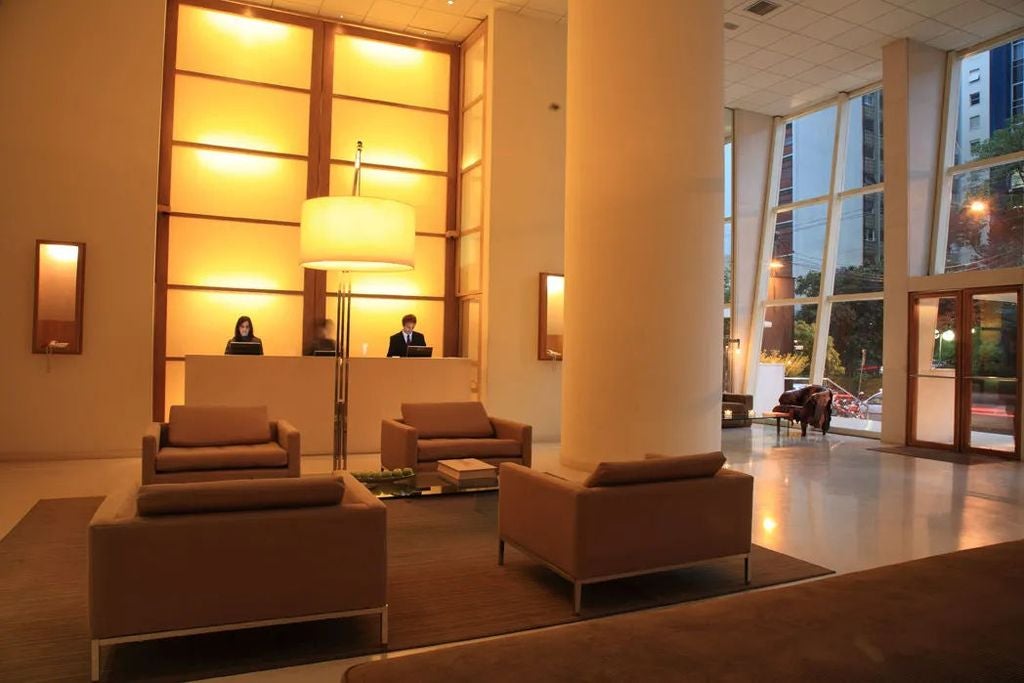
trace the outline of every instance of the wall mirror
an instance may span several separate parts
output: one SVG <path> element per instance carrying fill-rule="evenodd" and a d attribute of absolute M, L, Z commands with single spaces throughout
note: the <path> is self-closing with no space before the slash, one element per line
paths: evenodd
<path fill-rule="evenodd" d="M 84 290 L 85 243 L 36 240 L 34 325 L 33 330 L 33 353 L 80 354 L 82 349 L 82 321 Z"/>
<path fill-rule="evenodd" d="M 539 327 L 538 356 L 539 360 L 552 360 L 559 361 L 563 359 L 564 311 L 564 274 L 540 273 Z"/>

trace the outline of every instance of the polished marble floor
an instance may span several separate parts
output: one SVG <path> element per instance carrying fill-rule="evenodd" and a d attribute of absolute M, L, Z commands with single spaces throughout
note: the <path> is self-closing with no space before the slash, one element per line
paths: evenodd
<path fill-rule="evenodd" d="M 723 446 L 729 467 L 755 475 L 754 542 L 840 572 L 854 571 L 1024 537 L 1024 464 L 1009 462 L 964 466 L 867 450 L 879 446 L 878 441 L 849 436 L 812 434 L 803 439 L 796 430 L 776 436 L 774 425 L 723 430 Z M 5 535 L 39 498 L 103 495 L 138 480 L 139 463 L 135 459 L 43 462 L 0 462 L 0 536 Z M 241 682 L 338 681 L 343 671 L 361 658 L 228 677 L 217 680 Z M 534 467 L 570 478 L 581 478 L 586 475 L 559 466 L 557 444 L 534 444 Z M 328 472 L 329 457 L 303 458 L 303 473 Z M 380 466 L 377 456 L 352 456 L 349 469 L 372 469 Z M 392 657 L 408 653 L 388 653 Z"/>

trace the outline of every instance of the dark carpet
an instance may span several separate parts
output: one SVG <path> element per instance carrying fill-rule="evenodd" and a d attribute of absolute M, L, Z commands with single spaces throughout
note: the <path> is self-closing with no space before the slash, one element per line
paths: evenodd
<path fill-rule="evenodd" d="M 390 650 L 396 650 L 513 632 L 720 595 L 828 574 L 830 570 L 755 545 L 752 551 L 752 586 L 744 586 L 742 559 L 711 562 L 676 571 L 584 587 L 583 615 L 572 616 L 572 585 L 510 547 L 506 550 L 506 567 L 496 565 L 497 496 L 492 493 L 388 501 Z M 86 543 L 87 525 L 100 499 L 41 500 L 0 544 L 0 680 L 87 681 L 89 668 Z M 377 617 L 356 618 L 264 628 L 104 647 L 104 681 L 179 681 L 275 668 L 379 652 Z M 358 548 L 352 548 L 352 560 L 358 562 Z"/>
<path fill-rule="evenodd" d="M 361 664 L 345 672 L 347 683 L 377 683 L 414 680 L 418 683 L 475 683 L 485 671 L 488 683 L 576 681 L 753 681 L 826 681 L 833 683 L 872 681 L 1024 681 L 1024 651 L 1019 643 L 1024 630 L 1024 541 L 1015 541 L 759 592 L 584 623 L 571 628 L 546 630 Z"/>
<path fill-rule="evenodd" d="M 1007 462 L 1007 460 L 997 456 L 969 453 L 962 453 L 937 449 L 907 446 L 887 446 L 867 449 L 872 451 L 895 454 L 962 465 L 986 464 Z"/>

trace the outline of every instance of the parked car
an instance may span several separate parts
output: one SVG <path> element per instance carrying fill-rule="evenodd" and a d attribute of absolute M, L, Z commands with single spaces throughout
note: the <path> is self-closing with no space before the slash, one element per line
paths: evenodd
<path fill-rule="evenodd" d="M 862 419 L 873 420 L 877 421 L 882 419 L 882 392 L 881 390 L 862 401 L 857 415 Z"/>

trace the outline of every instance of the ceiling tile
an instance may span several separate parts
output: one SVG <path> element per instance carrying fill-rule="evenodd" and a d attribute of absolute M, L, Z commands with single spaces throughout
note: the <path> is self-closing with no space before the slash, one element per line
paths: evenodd
<path fill-rule="evenodd" d="M 373 0 L 324 0 L 320 12 L 322 16 L 331 16 L 348 20 L 362 19 L 366 14 L 373 3 Z"/>
<path fill-rule="evenodd" d="M 790 56 L 800 56 L 804 51 L 808 50 L 817 45 L 821 44 L 821 42 L 808 36 L 798 33 L 794 33 L 787 37 L 783 44 L 774 46 L 773 49 Z"/>
<path fill-rule="evenodd" d="M 955 50 L 967 47 L 979 41 L 979 37 L 965 31 L 954 29 L 953 30 L 934 39 L 927 41 L 928 45 L 944 50 Z"/>
<path fill-rule="evenodd" d="M 798 58 L 792 57 L 774 66 L 772 70 L 785 76 L 790 77 L 801 74 L 814 66 L 814 64 Z"/>
<path fill-rule="evenodd" d="M 769 70 L 761 71 L 754 75 L 740 81 L 739 84 L 746 84 L 756 88 L 771 88 L 786 78 L 781 75 L 773 73 Z M 773 99 L 777 98 L 778 94 L 773 94 Z"/>
<path fill-rule="evenodd" d="M 727 82 L 735 82 L 743 80 L 749 76 L 761 70 L 745 64 L 737 63 L 730 63 L 725 66 L 724 71 L 725 78 Z"/>
<path fill-rule="evenodd" d="M 865 66 L 874 61 L 871 57 L 854 52 L 846 52 L 845 54 L 838 57 L 825 63 L 825 66 L 844 72 L 853 72 Z"/>
<path fill-rule="evenodd" d="M 857 0 L 835 13 L 835 16 L 857 24 L 867 24 L 873 20 L 889 12 L 894 7 L 883 0 Z"/>
<path fill-rule="evenodd" d="M 822 64 L 848 53 L 848 50 L 830 43 L 820 43 L 801 52 L 798 56 L 804 59 L 818 64 Z"/>
<path fill-rule="evenodd" d="M 784 81 L 779 83 L 773 87 L 774 91 L 783 96 L 792 96 L 810 87 L 811 85 L 800 80 L 789 78 Z"/>
<path fill-rule="evenodd" d="M 832 16 L 827 16 L 803 29 L 801 33 L 823 41 L 828 41 L 839 35 L 849 31 L 855 28 L 854 24 Z"/>
<path fill-rule="evenodd" d="M 736 38 L 742 42 L 761 47 L 766 47 L 780 43 L 791 33 L 768 24 L 759 24 Z"/>
<path fill-rule="evenodd" d="M 280 9 L 286 11 L 296 12 L 306 14 L 319 14 L 321 0 L 274 0 L 273 5 L 274 9 Z"/>
<path fill-rule="evenodd" d="M 849 0 L 800 0 L 800 4 L 810 8 L 827 14 L 831 14 L 842 9 L 849 4 Z"/>
<path fill-rule="evenodd" d="M 893 36 L 902 36 L 904 30 L 921 21 L 921 15 L 906 10 L 901 8 L 896 8 L 878 18 L 873 24 L 876 29 Z"/>
<path fill-rule="evenodd" d="M 1003 10 L 996 10 L 994 13 L 985 18 L 966 24 L 963 28 L 970 33 L 986 38 L 992 37 L 1013 29 L 1021 25 L 1022 21 L 1022 17 L 1010 12 Z"/>
<path fill-rule="evenodd" d="M 999 11 L 996 7 L 974 0 L 973 1 L 964 3 L 941 13 L 934 17 L 936 20 L 954 27 L 963 28 L 966 24 L 983 19 Z"/>
<path fill-rule="evenodd" d="M 399 24 L 406 25 L 417 12 L 417 8 L 409 5 L 396 2 L 392 0 L 376 0 L 366 15 L 366 21 L 377 23 L 395 25 Z"/>
<path fill-rule="evenodd" d="M 931 19 L 927 19 L 905 30 L 904 37 L 912 38 L 921 42 L 927 42 L 949 31 L 950 27 Z"/>
<path fill-rule="evenodd" d="M 724 49 L 725 61 L 738 61 L 745 57 L 760 50 L 755 46 L 733 40 L 727 40 Z"/>
<path fill-rule="evenodd" d="M 568 0 L 528 0 L 526 7 L 546 12 L 557 14 L 560 16 L 566 16 L 568 11 Z"/>
<path fill-rule="evenodd" d="M 737 28 L 725 31 L 727 36 L 738 36 L 753 28 L 761 23 L 749 14 L 740 14 L 733 12 L 726 12 L 723 23 L 728 23 L 735 24 Z"/>
<path fill-rule="evenodd" d="M 814 66 L 814 67 L 800 74 L 802 80 L 817 85 L 824 83 L 841 75 L 840 71 L 824 66 Z"/>
<path fill-rule="evenodd" d="M 903 5 L 904 9 L 920 14 L 926 17 L 933 17 L 962 3 L 964 0 L 912 0 Z"/>
<path fill-rule="evenodd" d="M 769 16 L 767 23 L 789 31 L 798 31 L 826 16 L 822 13 L 801 5 L 792 5 Z"/>
<path fill-rule="evenodd" d="M 410 30 L 421 29 L 446 34 L 453 29 L 458 21 L 458 17 L 453 15 L 426 9 L 419 9 L 409 23 Z"/>
<path fill-rule="evenodd" d="M 762 69 L 768 69 L 782 61 L 790 58 L 786 55 L 770 50 L 764 49 L 756 52 L 748 56 L 741 61 L 744 63 Z"/>
<path fill-rule="evenodd" d="M 462 16 L 467 12 L 474 3 L 473 0 L 453 0 L 450 4 L 448 0 L 424 0 L 422 7 L 424 9 L 451 15 Z"/>
<path fill-rule="evenodd" d="M 885 35 L 862 26 L 858 26 L 832 39 L 832 43 L 851 50 L 855 50 L 863 46 L 871 44 L 877 44 L 891 40 L 891 38 Z"/>

